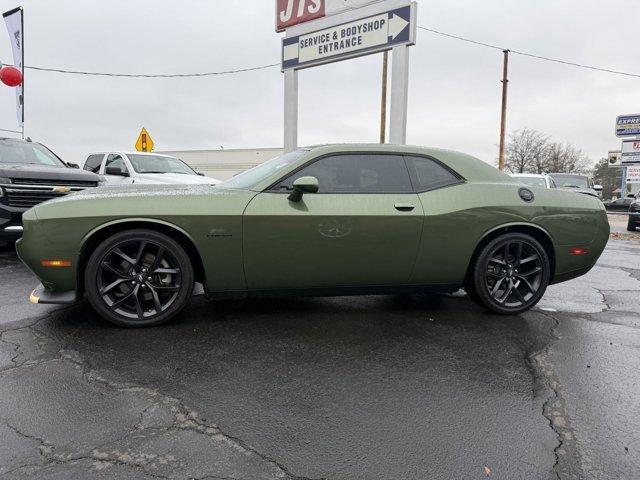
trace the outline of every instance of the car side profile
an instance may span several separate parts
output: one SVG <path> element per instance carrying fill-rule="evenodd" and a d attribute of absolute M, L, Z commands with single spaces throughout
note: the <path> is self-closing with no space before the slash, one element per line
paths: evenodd
<path fill-rule="evenodd" d="M 100 174 L 104 177 L 108 185 L 149 184 L 183 184 L 187 185 L 198 184 L 216 185 L 221 181 L 207 177 L 197 172 L 184 162 L 177 158 L 161 154 L 138 152 L 103 152 L 90 154 L 85 160 L 82 167 L 85 170 Z"/>
<path fill-rule="evenodd" d="M 18 254 L 43 283 L 31 294 L 33 303 L 74 303 L 85 296 L 100 315 L 116 324 L 129 327 L 157 325 L 171 319 L 187 305 L 196 281 L 213 297 L 379 294 L 406 292 L 454 292 L 464 286 L 469 297 L 487 309 L 502 314 L 518 314 L 537 304 L 548 285 L 581 276 L 592 268 L 608 242 L 609 226 L 604 206 L 597 198 L 558 190 L 526 187 L 474 157 L 452 151 L 406 146 L 372 145 L 328 145 L 300 149 L 269 161 L 218 186 L 131 186 L 87 191 L 38 206 L 25 214 L 23 239 L 17 244 Z"/>

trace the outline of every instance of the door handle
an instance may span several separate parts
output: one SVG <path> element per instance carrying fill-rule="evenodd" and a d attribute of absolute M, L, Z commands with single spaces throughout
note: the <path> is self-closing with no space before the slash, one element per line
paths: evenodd
<path fill-rule="evenodd" d="M 404 212 L 414 211 L 415 207 L 413 204 L 408 203 L 396 203 L 394 206 L 396 210 Z"/>

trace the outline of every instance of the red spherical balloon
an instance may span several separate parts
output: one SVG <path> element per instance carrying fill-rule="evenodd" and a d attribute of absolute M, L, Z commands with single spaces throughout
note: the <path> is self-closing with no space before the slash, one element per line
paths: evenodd
<path fill-rule="evenodd" d="M 23 78 L 22 74 L 20 70 L 14 67 L 10 66 L 5 66 L 0 69 L 0 81 L 6 85 L 10 87 L 15 87 L 19 86 L 22 82 Z"/>

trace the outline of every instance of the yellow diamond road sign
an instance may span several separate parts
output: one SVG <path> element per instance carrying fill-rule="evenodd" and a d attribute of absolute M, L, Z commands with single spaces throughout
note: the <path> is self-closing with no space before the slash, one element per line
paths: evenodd
<path fill-rule="evenodd" d="M 154 142 L 144 127 L 139 136 L 135 145 L 136 150 L 140 152 L 149 152 L 153 151 L 154 146 Z"/>

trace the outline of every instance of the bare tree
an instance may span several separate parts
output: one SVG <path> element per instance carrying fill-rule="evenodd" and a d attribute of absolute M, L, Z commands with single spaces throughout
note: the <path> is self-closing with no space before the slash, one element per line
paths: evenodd
<path fill-rule="evenodd" d="M 506 149 L 506 170 L 513 173 L 584 173 L 589 169 L 591 162 L 582 151 L 569 143 L 551 142 L 548 136 L 535 130 L 525 128 L 510 133 Z"/>
<path fill-rule="evenodd" d="M 581 150 L 568 143 L 555 143 L 549 144 L 545 169 L 546 172 L 559 173 L 583 173 L 588 170 L 590 161 Z"/>
<path fill-rule="evenodd" d="M 534 130 L 524 128 L 524 129 L 512 132 L 509 137 L 506 149 L 506 169 L 513 173 L 522 173 L 529 172 L 542 173 L 544 170 L 544 164 L 549 142 L 548 136 Z"/>

